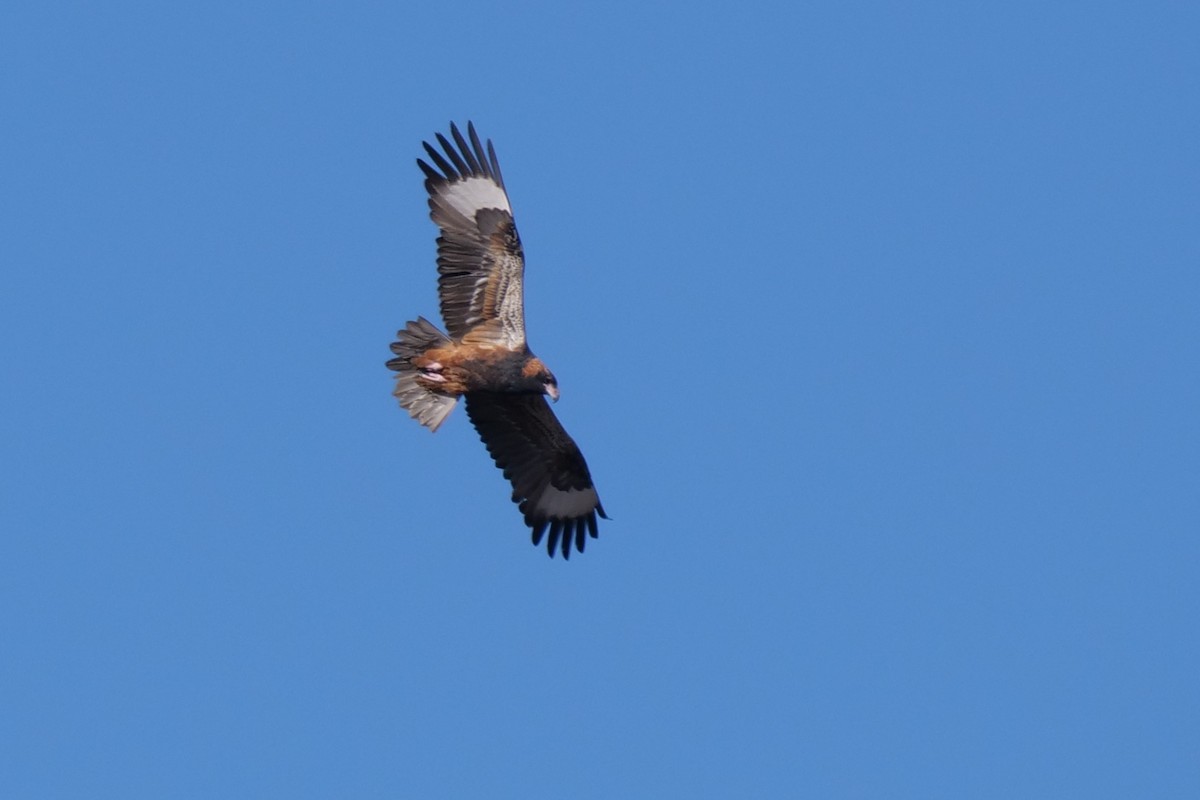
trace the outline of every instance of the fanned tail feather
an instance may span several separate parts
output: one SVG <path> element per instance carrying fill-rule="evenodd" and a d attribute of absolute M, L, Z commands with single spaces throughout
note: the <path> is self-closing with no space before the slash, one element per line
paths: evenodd
<path fill-rule="evenodd" d="M 397 357 L 387 361 L 387 367 L 397 372 L 396 385 L 393 394 L 405 410 L 422 425 L 435 432 L 445 420 L 457 403 L 456 397 L 429 390 L 417 383 L 416 377 L 420 370 L 411 362 L 430 348 L 450 342 L 449 338 L 422 316 L 415 321 L 409 321 L 404 329 L 398 332 L 398 341 L 391 344 L 391 350 Z"/>

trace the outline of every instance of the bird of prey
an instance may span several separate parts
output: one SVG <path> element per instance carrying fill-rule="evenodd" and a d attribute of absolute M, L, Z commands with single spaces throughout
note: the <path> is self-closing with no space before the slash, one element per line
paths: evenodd
<path fill-rule="evenodd" d="M 452 142 L 440 133 L 435 136 L 442 152 L 427 142 L 423 146 L 433 166 L 418 158 L 429 197 L 430 216 L 440 229 L 437 245 L 439 305 L 448 336 L 423 317 L 407 322 L 390 348 L 395 355 L 386 365 L 397 373 L 394 394 L 403 408 L 422 425 L 436 432 L 462 396 L 467 414 L 493 459 L 513 486 L 513 498 L 531 531 L 535 547 L 546 537 L 548 555 L 569 558 L 572 547 L 583 553 L 587 537 L 597 538 L 597 514 L 607 520 L 582 453 L 557 419 L 545 398 L 558 399 L 558 382 L 547 366 L 532 353 L 526 341 L 523 300 L 524 255 L 492 141 L 484 148 L 471 122 L 465 138 L 454 123 L 449 126 Z"/>

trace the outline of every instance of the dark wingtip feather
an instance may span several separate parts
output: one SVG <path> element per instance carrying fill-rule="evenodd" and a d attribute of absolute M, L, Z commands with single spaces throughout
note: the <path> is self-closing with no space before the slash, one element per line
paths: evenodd
<path fill-rule="evenodd" d="M 456 149 L 446 138 L 443 134 L 439 133 L 435 136 L 445 152 L 446 156 L 453 162 L 460 176 L 465 177 L 473 173 L 470 168 Z"/>
<path fill-rule="evenodd" d="M 430 158 L 444 174 L 429 176 L 433 179 L 446 180 L 453 181 L 459 179 L 459 174 L 451 164 L 431 145 L 427 142 L 422 142 L 423 146 Z M 444 138 L 439 134 L 439 139 Z"/>
<path fill-rule="evenodd" d="M 468 134 L 475 157 L 483 174 L 488 177 L 497 180 L 491 169 L 483 147 L 472 122 L 468 120 Z"/>
<path fill-rule="evenodd" d="M 451 132 L 454 139 L 458 146 L 459 151 L 469 167 L 472 175 L 486 176 L 487 172 L 478 162 L 471 148 L 455 124 L 451 123 Z"/>
<path fill-rule="evenodd" d="M 561 520 L 554 519 L 550 521 L 549 530 L 549 535 L 547 545 L 548 554 L 553 557 L 558 547 L 559 542 L 563 532 L 563 524 Z"/>
<path fill-rule="evenodd" d="M 539 545 L 547 527 L 546 520 L 531 524 L 531 532 L 532 544 L 535 546 Z"/>
<path fill-rule="evenodd" d="M 422 159 L 418 158 L 416 163 L 425 175 L 427 179 L 435 181 L 444 180 L 444 176 L 438 172 Z"/>
<path fill-rule="evenodd" d="M 562 548 L 561 547 L 564 560 L 569 559 L 571 549 L 572 537 L 573 521 L 568 520 L 564 525 L 561 542 Z"/>
<path fill-rule="evenodd" d="M 492 174 L 491 176 L 501 188 L 505 188 L 504 181 L 502 175 L 492 142 L 489 138 L 487 141 L 487 152 Z"/>
<path fill-rule="evenodd" d="M 530 525 L 532 534 L 532 543 L 536 546 L 541 544 L 545 535 L 547 555 L 553 558 L 557 553 L 561 553 L 564 559 L 569 559 L 573 550 L 581 553 L 585 552 L 587 538 L 598 538 L 598 524 L 595 512 L 571 519 L 536 519 L 526 518 L 526 524 Z"/>

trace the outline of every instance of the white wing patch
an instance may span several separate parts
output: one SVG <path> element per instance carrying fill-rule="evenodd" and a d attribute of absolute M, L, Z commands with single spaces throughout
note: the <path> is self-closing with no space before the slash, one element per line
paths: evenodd
<path fill-rule="evenodd" d="M 560 490 L 548 485 L 535 504 L 535 509 L 540 515 L 550 519 L 571 519 L 583 516 L 593 511 L 598 506 L 598 496 L 593 486 L 582 490 L 575 489 Z"/>
<path fill-rule="evenodd" d="M 485 273 L 475 280 L 472 291 L 471 308 L 482 310 L 482 303 L 480 300 L 481 295 L 485 292 L 490 276 Z M 467 315 L 464 322 L 467 327 L 474 326 L 485 318 L 479 313 Z"/>
<path fill-rule="evenodd" d="M 474 220 L 477 212 L 481 209 L 489 208 L 500 209 L 512 213 L 506 193 L 489 178 L 470 177 L 442 185 L 437 188 L 437 194 L 451 208 L 469 220 Z"/>

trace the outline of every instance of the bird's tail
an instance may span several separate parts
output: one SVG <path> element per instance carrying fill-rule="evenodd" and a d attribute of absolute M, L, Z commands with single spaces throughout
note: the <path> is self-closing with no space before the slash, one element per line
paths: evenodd
<path fill-rule="evenodd" d="M 415 321 L 409 321 L 404 328 L 397 333 L 398 341 L 391 344 L 391 350 L 397 357 L 387 361 L 387 367 L 397 372 L 394 394 L 400 404 L 410 415 L 432 431 L 436 431 L 456 405 L 457 397 L 429 390 L 417 383 L 416 378 L 420 370 L 411 361 L 432 347 L 448 343 L 450 339 L 422 316 Z"/>

